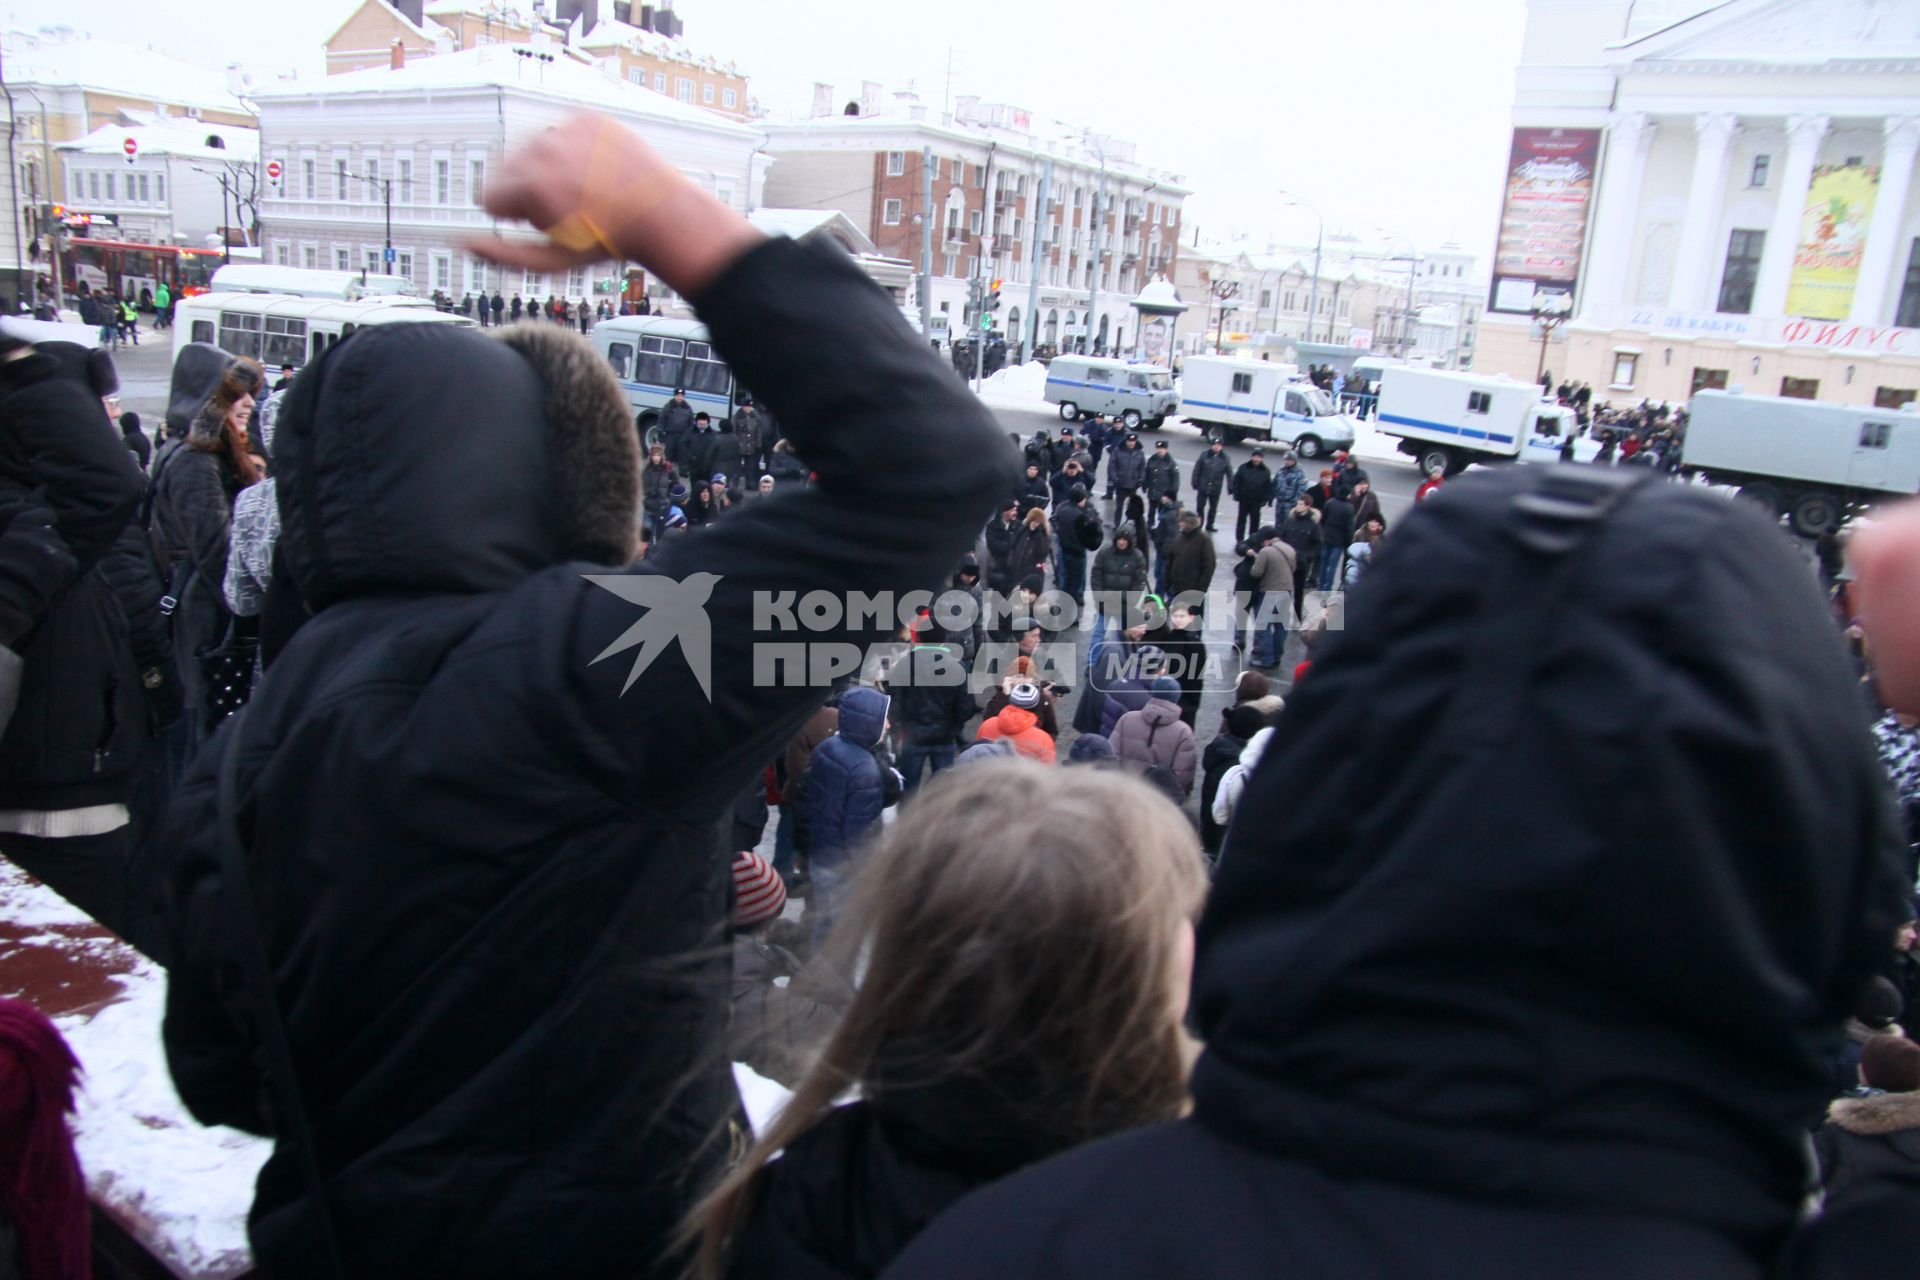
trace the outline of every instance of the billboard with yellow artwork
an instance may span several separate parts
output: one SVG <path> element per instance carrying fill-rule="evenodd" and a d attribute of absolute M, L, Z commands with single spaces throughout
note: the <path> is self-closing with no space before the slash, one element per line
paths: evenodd
<path fill-rule="evenodd" d="M 1824 320 L 1844 320 L 1849 314 L 1879 184 L 1880 170 L 1877 165 L 1816 165 L 1810 181 L 1784 309 L 1788 316 Z"/>

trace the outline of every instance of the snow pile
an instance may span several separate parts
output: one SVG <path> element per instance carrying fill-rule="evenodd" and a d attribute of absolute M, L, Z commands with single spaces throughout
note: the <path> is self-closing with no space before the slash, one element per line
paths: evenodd
<path fill-rule="evenodd" d="M 983 388 L 990 388 L 1003 395 L 1037 398 L 1043 396 L 1047 373 L 1047 366 L 1036 361 L 1025 364 L 1005 366 L 984 380 Z"/>
<path fill-rule="evenodd" d="M 87 916 L 7 863 L 0 863 L 0 923 L 13 933 L 30 931 L 9 948 L 17 957 L 31 951 L 49 955 L 75 976 L 60 986 L 69 990 L 87 974 L 104 974 L 113 994 L 53 1019 L 85 1071 L 72 1128 L 91 1196 L 176 1273 L 210 1277 L 236 1276 L 252 1269 L 245 1224 L 255 1179 L 272 1146 L 267 1141 L 229 1128 L 202 1126 L 187 1113 L 171 1083 L 160 1039 L 166 986 L 165 972 L 95 926 Z M 33 993 L 18 991 L 0 980 L 0 995 L 31 997 Z M 0 956 L 0 978 L 9 974 Z"/>

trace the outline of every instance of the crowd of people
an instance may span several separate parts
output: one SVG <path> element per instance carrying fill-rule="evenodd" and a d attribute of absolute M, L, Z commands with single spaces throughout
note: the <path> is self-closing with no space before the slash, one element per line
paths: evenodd
<path fill-rule="evenodd" d="M 1184 473 L 1165 446 L 1103 420 L 1012 442 L 876 288 L 834 248 L 764 238 L 613 123 L 585 116 L 537 138 L 488 183 L 488 212 L 547 238 L 473 246 L 505 269 L 553 273 L 617 253 L 692 301 L 752 400 L 718 423 L 676 393 L 643 441 L 621 387 L 572 325 L 370 325 L 279 379 L 206 343 L 183 347 L 150 466 L 139 422 L 117 423 L 106 351 L 7 339 L 0 355 L 0 851 L 168 968 L 167 1061 L 192 1114 L 272 1138 L 248 1226 L 263 1275 L 1038 1276 L 1265 1274 L 1740 1278 L 1893 1274 L 1920 1249 L 1920 1051 L 1901 1029 L 1920 994 L 1913 919 L 1920 770 L 1920 510 L 1854 535 L 1826 595 L 1783 533 L 1743 506 L 1639 467 L 1513 467 L 1434 483 L 1391 533 L 1365 468 L 1342 454 L 1312 475 L 1290 454 L 1232 464 L 1215 443 Z M 871 656 L 832 687 L 763 678 L 766 595 L 899 597 L 928 588 L 1012 609 L 886 619 L 847 610 L 807 638 Z M 0 1243 L 32 1268 L 72 1250 L 72 1222 L 34 1213 L 0 1149 Z M 0 1063 L 71 1081 L 46 1020 L 0 1001 Z M 736 1060 L 793 1089 L 783 1112 L 752 1133 L 732 1082 Z M 1210 627 L 1244 649 L 1215 724 L 1202 723 Z M 1092 609 L 1062 671 L 1041 620 L 1064 600 Z M 41 1144 L 34 1169 L 76 1183 L 71 1154 Z M 1233 556 L 1214 549 L 1221 499 L 1234 500 Z M 0 1089 L 0 1132 L 16 1132 L 26 1103 Z M 1207 592 L 1230 581 L 1235 616 L 1209 617 Z M 692 598 L 701 628 L 654 636 Z M 1280 672 L 1294 623 L 1311 659 Z"/>
<path fill-rule="evenodd" d="M 653 311 L 651 299 L 643 294 L 637 301 L 623 295 L 618 305 L 606 297 L 590 303 L 587 298 L 571 299 L 551 294 L 546 299 L 526 298 L 516 291 L 510 298 L 497 289 L 489 296 L 486 292 L 464 294 L 456 301 L 446 292 L 436 289 L 429 297 L 438 309 L 473 320 L 483 328 L 519 323 L 523 320 L 577 326 L 582 334 L 589 333 L 594 324 L 617 316 L 650 315 Z"/>

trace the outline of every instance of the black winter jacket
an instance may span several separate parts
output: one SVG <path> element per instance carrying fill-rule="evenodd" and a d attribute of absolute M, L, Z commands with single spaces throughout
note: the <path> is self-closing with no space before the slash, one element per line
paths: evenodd
<path fill-rule="evenodd" d="M 1146 477 L 1147 454 L 1136 442 L 1132 445 L 1123 444 L 1108 454 L 1108 482 L 1119 489 L 1137 490 L 1142 488 Z"/>
<path fill-rule="evenodd" d="M 1826 1103 L 1825 1049 L 1905 910 L 1897 825 L 1840 646 L 1806 567 L 1761 516 L 1692 488 L 1649 482 L 1620 498 L 1615 473 L 1583 468 L 1508 468 L 1463 476 L 1401 522 L 1395 550 L 1349 598 L 1345 629 L 1328 633 L 1240 801 L 1198 933 L 1192 1018 L 1206 1047 L 1193 1075 L 1193 1117 L 1069 1153 L 970 1198 L 919 1238 L 889 1277 L 1131 1277 L 1269 1275 L 1478 1280 L 1761 1280 L 1797 1227 L 1807 1180 L 1807 1131 Z M 1852 1277 L 1910 1272 L 1913 1226 L 1863 1237 Z M 1503 775 L 1542 760 L 1576 784 L 1515 795 Z M 1354 819 L 1352 790 L 1390 770 L 1396 778 Z M 1765 645 L 1725 643 L 1730 616 Z M 1594 779 L 1632 779 L 1632 805 Z"/>
<path fill-rule="evenodd" d="M 1148 457 L 1145 466 L 1145 490 L 1150 498 L 1162 493 L 1178 494 L 1179 484 L 1179 466 L 1170 456 L 1162 457 L 1157 452 Z"/>
<path fill-rule="evenodd" d="M 1264 505 L 1272 501 L 1275 490 L 1276 479 L 1273 472 L 1263 464 L 1257 466 L 1250 461 L 1240 465 L 1234 472 L 1231 484 L 1231 495 L 1236 502 L 1242 505 Z"/>
<path fill-rule="evenodd" d="M 220 641 L 231 615 L 224 600 L 223 584 L 228 562 L 232 504 L 241 487 L 224 455 L 193 448 L 186 440 L 175 440 L 162 447 L 155 461 L 149 534 L 170 595 L 178 600 L 170 619 L 173 651 L 180 656 L 180 675 L 187 708 L 200 708 L 203 700 L 199 667 L 193 656 L 200 648 Z"/>
<path fill-rule="evenodd" d="M 872 1098 L 836 1109 L 766 1168 L 729 1272 L 730 1280 L 851 1280 L 879 1275 L 928 1223 L 969 1192 L 1071 1145 L 1035 1123 L 1031 1108 L 1018 1106 L 1019 1087 L 968 1080 L 951 1080 L 908 1087 L 876 1089 Z"/>
<path fill-rule="evenodd" d="M 965 725 L 979 712 L 978 702 L 969 689 L 958 648 L 942 645 L 916 645 L 890 669 L 887 688 L 892 700 L 889 715 L 906 745 L 921 746 L 957 745 L 961 740 Z"/>
<path fill-rule="evenodd" d="M 1010 455 L 993 421 L 843 253 L 776 238 L 733 263 L 696 303 L 725 359 L 775 407 L 822 482 L 759 502 L 626 568 L 606 564 L 630 553 L 639 459 L 625 398 L 585 341 L 561 329 L 509 332 L 510 347 L 474 331 L 414 324 L 365 328 L 302 372 L 276 435 L 286 568 L 315 613 L 279 654 L 243 715 L 225 724 L 183 777 L 168 822 L 177 939 L 164 1034 L 174 1084 L 199 1119 L 273 1133 L 245 1005 L 233 986 L 216 780 L 225 751 L 237 751 L 236 815 L 349 1275 L 656 1275 L 670 1233 L 726 1154 L 722 1130 L 737 1104 L 726 1060 L 728 863 L 718 832 L 736 796 L 818 705 L 824 690 L 755 679 L 755 646 L 810 641 L 866 646 L 886 637 L 871 627 L 800 633 L 756 627 L 755 596 L 778 591 L 907 592 L 947 571 L 1009 483 Z M 261 1270 L 285 1278 L 318 1274 L 300 1177 L 284 1147 L 262 1169 L 249 1231 Z M 620 647 L 619 638 L 673 606 L 684 612 L 658 653 Z M 458 451 L 429 422 L 463 433 Z"/>
<path fill-rule="evenodd" d="M 0 808 L 51 810 L 127 801 L 128 774 L 147 744 L 151 720 L 129 632 L 128 614 L 114 588 L 115 547 L 126 536 L 144 487 L 131 455 L 74 362 L 43 351 L 0 366 L 0 491 L 11 516 L 0 551 L 4 555 L 5 643 L 22 656 L 23 668 L 17 705 L 0 744 Z M 135 558 L 143 554 L 138 539 L 129 539 Z"/>
<path fill-rule="evenodd" d="M 1004 592 L 1009 591 L 1017 582 L 1018 576 L 1009 572 L 1009 560 L 1018 531 L 1022 526 L 1017 522 L 1003 521 L 998 514 L 985 526 L 984 536 L 988 555 L 988 563 L 985 567 L 989 587 Z"/>
<path fill-rule="evenodd" d="M 1084 556 L 1099 548 L 1103 536 L 1098 513 L 1089 502 L 1081 505 L 1063 504 L 1055 510 L 1052 523 L 1063 555 Z"/>
<path fill-rule="evenodd" d="M 1220 493 L 1227 481 L 1231 467 L 1230 457 L 1223 451 L 1216 454 L 1210 447 L 1193 463 L 1192 482 L 1195 492 L 1208 495 Z"/>

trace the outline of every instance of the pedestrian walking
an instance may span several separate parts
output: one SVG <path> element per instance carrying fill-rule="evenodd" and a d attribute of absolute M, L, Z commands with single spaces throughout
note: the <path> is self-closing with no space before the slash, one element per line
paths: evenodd
<path fill-rule="evenodd" d="M 1224 451 L 1223 442 L 1215 437 L 1193 466 L 1192 481 L 1195 494 L 1195 506 L 1202 518 L 1205 529 L 1209 532 L 1217 532 L 1217 515 L 1220 498 L 1229 476 L 1232 464 Z"/>
<path fill-rule="evenodd" d="M 1248 460 L 1234 471 L 1231 490 L 1237 506 L 1235 542 L 1243 542 L 1262 526 L 1265 507 L 1272 501 L 1275 488 L 1275 474 L 1265 465 L 1264 450 L 1255 448 Z"/>

